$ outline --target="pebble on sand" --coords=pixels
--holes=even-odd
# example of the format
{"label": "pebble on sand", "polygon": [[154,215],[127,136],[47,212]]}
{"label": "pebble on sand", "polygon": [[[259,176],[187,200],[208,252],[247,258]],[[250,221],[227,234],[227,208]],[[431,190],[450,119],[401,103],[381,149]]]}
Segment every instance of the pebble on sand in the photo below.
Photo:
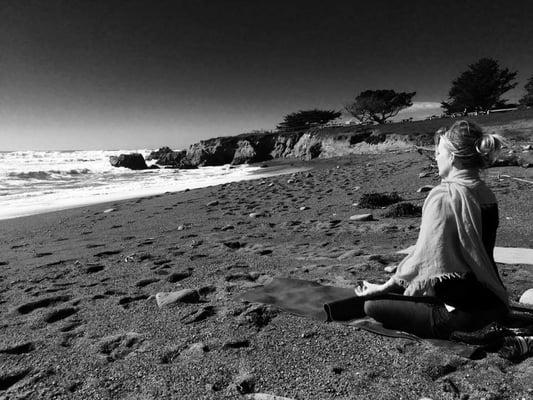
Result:
{"label": "pebble on sand", "polygon": [[219,204],[220,203],[216,200],[215,200],[213,201],[212,201],[208,203],[207,204],[208,207],[215,206]]}
{"label": "pebble on sand", "polygon": [[533,288],[529,288],[531,289],[527,289],[521,296],[519,300],[520,303],[524,304],[533,305]]}
{"label": "pebble on sand", "polygon": [[392,273],[396,272],[397,268],[397,265],[392,265],[384,267],[384,271],[389,272],[387,273]]}
{"label": "pebble on sand", "polygon": [[430,185],[426,185],[424,186],[423,186],[418,189],[417,188],[417,193],[422,193],[430,191],[435,187]]}
{"label": "pebble on sand", "polygon": [[354,215],[350,216],[350,220],[353,221],[373,221],[374,219],[372,214],[356,214],[358,215]]}
{"label": "pebble on sand", "polygon": [[155,297],[158,307],[161,308],[172,305],[179,302],[186,303],[193,303],[198,302],[200,297],[198,291],[191,289],[184,289],[174,292],[160,292],[155,295]]}

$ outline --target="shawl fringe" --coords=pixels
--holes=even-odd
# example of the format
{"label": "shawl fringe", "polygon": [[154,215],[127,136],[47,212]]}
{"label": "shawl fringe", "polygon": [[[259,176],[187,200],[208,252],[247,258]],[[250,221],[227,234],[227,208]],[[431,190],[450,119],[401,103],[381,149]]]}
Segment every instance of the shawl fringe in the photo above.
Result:
{"label": "shawl fringe", "polygon": [[405,280],[396,278],[395,281],[405,289],[409,288],[409,292],[418,293],[423,293],[433,288],[435,284],[443,282],[447,280],[454,279],[462,279],[466,277],[468,273],[452,272],[448,272],[426,279],[415,280],[408,282]]}

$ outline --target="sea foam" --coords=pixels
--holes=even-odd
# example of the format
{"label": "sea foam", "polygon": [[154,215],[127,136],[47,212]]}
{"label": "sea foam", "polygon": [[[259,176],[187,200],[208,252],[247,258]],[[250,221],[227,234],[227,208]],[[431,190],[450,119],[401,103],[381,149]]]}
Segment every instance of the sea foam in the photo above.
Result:
{"label": "sea foam", "polygon": [[167,169],[135,171],[124,168],[115,168],[110,165],[109,157],[123,153],[137,152],[147,156],[151,150],[90,151],[30,151],[0,152],[0,219],[5,219],[29,215],[116,200],[139,197],[208,186],[246,179],[253,179],[258,176],[254,173],[260,167],[244,165],[235,167],[228,166],[206,167],[189,170]]}

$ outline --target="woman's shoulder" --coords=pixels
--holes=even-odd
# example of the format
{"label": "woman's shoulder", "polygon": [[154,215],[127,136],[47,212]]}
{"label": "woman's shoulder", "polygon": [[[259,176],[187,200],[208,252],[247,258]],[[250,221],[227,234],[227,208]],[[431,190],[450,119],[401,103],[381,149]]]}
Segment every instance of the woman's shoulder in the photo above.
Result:
{"label": "woman's shoulder", "polygon": [[450,200],[451,198],[450,193],[448,189],[445,184],[441,184],[433,188],[429,193],[425,200],[424,204],[424,208],[433,207],[443,210],[450,204]]}
{"label": "woman's shoulder", "polygon": [[443,183],[441,183],[433,188],[428,194],[426,201],[430,199],[433,200],[438,200],[442,201],[446,200],[450,198],[450,193],[449,189],[447,185]]}

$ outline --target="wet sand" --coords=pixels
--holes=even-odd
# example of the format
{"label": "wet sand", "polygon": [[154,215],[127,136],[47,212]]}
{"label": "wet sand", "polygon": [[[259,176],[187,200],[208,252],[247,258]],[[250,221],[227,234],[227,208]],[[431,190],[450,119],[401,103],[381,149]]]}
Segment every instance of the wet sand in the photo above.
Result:
{"label": "wet sand", "polygon": [[[389,275],[384,269],[403,258],[395,252],[415,243],[418,233],[419,217],[385,218],[388,209],[361,209],[357,204],[363,193],[396,191],[404,200],[421,206],[427,193],[417,193],[418,187],[440,183],[427,160],[413,151],[304,162],[267,163],[273,168],[310,167],[308,171],[187,191],[109,203],[16,219],[0,221],[0,398],[52,399],[241,399],[259,392],[294,399],[502,399],[533,398],[533,358],[514,364],[494,354],[473,361],[425,343],[379,336],[341,324],[319,322],[281,312],[271,307],[245,304],[234,299],[240,293],[268,282],[274,277],[295,277],[343,287],[354,286],[358,279],[385,280]],[[533,169],[506,167],[489,169],[487,181],[500,202],[500,225],[496,246],[533,248],[531,184],[496,175],[500,173],[532,181]],[[501,274],[514,300],[532,283],[532,266],[500,264]],[[154,295],[161,292],[174,292],[191,288],[197,295],[159,309]],[[372,212],[374,221],[350,221],[350,216]]]}

